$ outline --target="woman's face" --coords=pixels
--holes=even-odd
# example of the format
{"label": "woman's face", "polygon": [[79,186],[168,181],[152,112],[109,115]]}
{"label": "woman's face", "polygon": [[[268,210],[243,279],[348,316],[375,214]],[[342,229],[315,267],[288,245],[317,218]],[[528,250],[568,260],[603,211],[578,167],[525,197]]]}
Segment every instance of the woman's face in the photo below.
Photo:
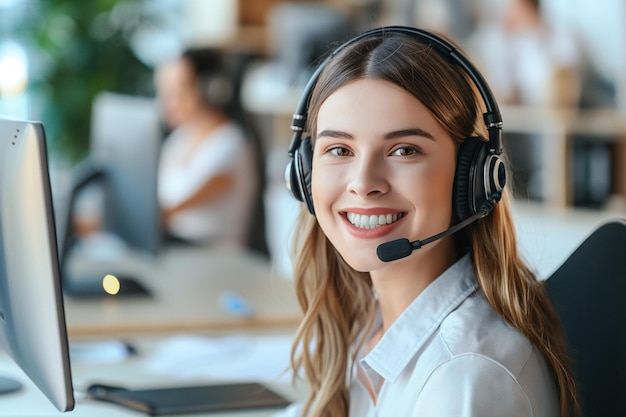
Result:
{"label": "woman's face", "polygon": [[[359,271],[369,272],[388,266],[376,257],[376,247],[382,243],[401,238],[407,238],[412,241],[429,237],[447,229],[452,219],[452,192],[456,161],[456,147],[452,139],[424,105],[413,96],[396,85],[386,81],[371,79],[359,79],[339,88],[322,103],[318,114],[312,172],[312,194],[318,222],[330,241],[350,266]],[[413,262],[438,256],[450,257],[450,245],[442,245],[440,241],[426,246],[407,258],[390,264]]]}
{"label": "woman's face", "polygon": [[156,84],[164,118],[170,128],[174,128],[191,120],[198,113],[202,103],[196,79],[191,67],[185,60],[178,60],[167,63],[158,70],[156,77]]}

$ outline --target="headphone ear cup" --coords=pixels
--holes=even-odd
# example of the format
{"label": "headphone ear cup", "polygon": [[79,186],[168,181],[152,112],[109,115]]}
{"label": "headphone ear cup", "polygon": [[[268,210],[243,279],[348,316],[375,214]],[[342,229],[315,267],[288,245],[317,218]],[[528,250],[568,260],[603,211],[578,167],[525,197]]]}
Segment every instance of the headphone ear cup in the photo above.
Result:
{"label": "headphone ear cup", "polygon": [[487,199],[485,193],[485,189],[484,166],[486,157],[489,151],[488,146],[488,142],[479,137],[468,137],[460,146],[457,158],[457,163],[453,191],[453,205],[459,221],[463,221],[473,215],[483,206]]}
{"label": "headphone ear cup", "polygon": [[210,76],[204,76],[200,79],[202,98],[207,105],[221,109],[227,107],[231,102],[233,98],[233,92],[234,88],[232,82],[227,76],[220,74],[214,74]]}
{"label": "headphone ear cup", "polygon": [[305,138],[301,143],[300,147],[295,150],[292,161],[287,166],[285,173],[285,177],[287,188],[298,201],[305,203],[309,212],[314,215],[314,208],[311,190],[312,149],[310,138]]}
{"label": "headphone ear cup", "polygon": [[453,192],[453,205],[459,221],[465,220],[480,211],[484,211],[486,215],[500,199],[506,183],[506,170],[505,165],[500,155],[495,154],[490,151],[489,142],[479,137],[469,137],[461,144],[458,155]]}
{"label": "headphone ear cup", "polygon": [[304,203],[305,203],[309,212],[314,215],[315,213],[311,189],[311,178],[312,170],[313,152],[310,137],[308,137],[303,140],[298,153],[298,176],[300,188]]}
{"label": "headphone ear cup", "polygon": [[[293,159],[287,164],[285,172],[285,177],[286,187],[292,196],[297,200],[302,202],[303,200],[299,187],[299,181],[297,177],[297,173],[295,160]],[[294,159],[297,155],[297,149],[294,155]]]}

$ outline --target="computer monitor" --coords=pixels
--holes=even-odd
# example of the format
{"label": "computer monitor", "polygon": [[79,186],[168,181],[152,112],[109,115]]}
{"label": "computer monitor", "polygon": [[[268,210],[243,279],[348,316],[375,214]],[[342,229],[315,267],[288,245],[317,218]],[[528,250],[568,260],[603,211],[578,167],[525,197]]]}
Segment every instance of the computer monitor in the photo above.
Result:
{"label": "computer monitor", "polygon": [[102,92],[96,96],[92,107],[91,128],[91,156],[106,171],[104,180],[106,185],[104,215],[104,225],[107,230],[113,232],[134,248],[155,255],[159,252],[162,242],[161,218],[157,190],[157,181],[159,154],[162,136],[159,112],[155,99],[110,92]]}
{"label": "computer monitor", "polygon": [[102,230],[120,239],[130,250],[154,256],[160,252],[163,236],[157,190],[158,163],[162,136],[158,106],[154,99],[104,91],[98,94],[92,103],[90,155],[73,169],[66,225],[61,253],[64,278],[63,286],[67,295],[80,297],[109,296],[102,288],[102,278],[108,274],[116,276],[120,283],[120,292],[116,295],[145,295],[149,293],[149,284],[145,284],[145,277],[137,277],[112,265],[110,270],[93,272],[92,276],[73,276],[66,267],[77,239],[72,232],[73,204],[82,189],[95,184],[99,186],[104,197],[102,212]]}
{"label": "computer monitor", "polygon": [[[55,226],[53,214],[44,130],[41,123],[0,119],[0,347],[6,351],[57,409],[64,412],[74,408],[74,400],[63,300],[61,291]],[[5,392],[18,389],[20,384],[5,378],[0,380]]]}

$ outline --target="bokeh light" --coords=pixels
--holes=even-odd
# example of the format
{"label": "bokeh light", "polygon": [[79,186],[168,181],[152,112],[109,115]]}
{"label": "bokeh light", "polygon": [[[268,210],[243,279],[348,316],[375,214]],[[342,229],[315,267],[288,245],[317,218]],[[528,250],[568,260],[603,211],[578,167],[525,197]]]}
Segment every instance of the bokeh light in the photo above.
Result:
{"label": "bokeh light", "polygon": [[28,85],[28,65],[26,53],[20,45],[12,41],[6,41],[0,44],[0,74],[3,74],[0,78],[0,97],[13,97],[22,94],[26,89]]}

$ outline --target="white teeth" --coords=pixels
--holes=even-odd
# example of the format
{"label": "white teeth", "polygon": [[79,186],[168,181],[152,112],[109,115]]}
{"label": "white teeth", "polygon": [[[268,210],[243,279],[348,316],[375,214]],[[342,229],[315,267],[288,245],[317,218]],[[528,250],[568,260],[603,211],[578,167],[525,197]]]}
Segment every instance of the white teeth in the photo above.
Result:
{"label": "white teeth", "polygon": [[378,216],[370,216],[369,219],[369,224],[370,228],[375,228],[378,224],[378,220],[379,220]]}
{"label": "white teeth", "polygon": [[397,221],[403,215],[398,213],[392,214],[370,215],[371,216],[352,213],[347,213],[347,218],[349,222],[357,227],[365,229],[372,229],[386,224],[390,224]]}

